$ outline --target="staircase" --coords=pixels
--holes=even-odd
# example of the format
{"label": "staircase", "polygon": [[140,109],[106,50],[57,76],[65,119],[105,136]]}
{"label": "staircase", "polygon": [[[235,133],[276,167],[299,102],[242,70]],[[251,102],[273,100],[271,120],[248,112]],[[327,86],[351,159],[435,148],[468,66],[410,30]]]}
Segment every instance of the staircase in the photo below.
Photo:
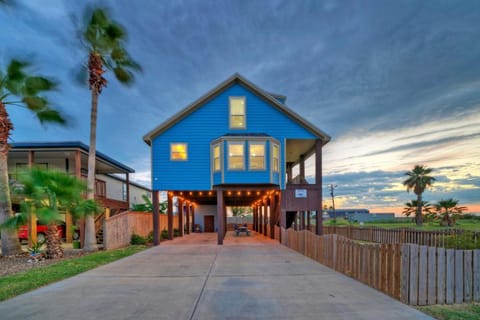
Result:
{"label": "staircase", "polygon": [[105,213],[103,213],[95,217],[95,226],[96,240],[97,246],[98,244],[101,249],[103,246],[104,239],[103,228],[103,222],[105,218]]}

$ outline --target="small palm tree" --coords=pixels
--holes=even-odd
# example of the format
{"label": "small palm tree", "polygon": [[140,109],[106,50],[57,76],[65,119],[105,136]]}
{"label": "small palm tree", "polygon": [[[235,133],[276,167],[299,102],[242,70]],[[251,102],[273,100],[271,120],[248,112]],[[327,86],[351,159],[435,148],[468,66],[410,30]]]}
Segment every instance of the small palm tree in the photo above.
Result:
{"label": "small palm tree", "polygon": [[[49,100],[41,94],[55,89],[56,85],[54,81],[45,77],[36,75],[30,75],[26,71],[30,65],[28,62],[14,59],[10,62],[5,70],[0,69],[0,224],[12,216],[10,192],[9,185],[7,160],[9,148],[8,139],[14,127],[10,119],[6,107],[20,107],[25,108],[33,113],[41,123],[51,122],[65,124],[65,121],[58,111],[51,108]],[[20,252],[20,246],[17,234],[15,230],[2,230],[1,234],[2,242],[2,251],[3,255],[11,255]]]}
{"label": "small palm tree", "polygon": [[406,173],[408,177],[402,184],[407,187],[407,191],[413,190],[417,197],[417,202],[416,217],[415,215],[417,225],[422,225],[422,195],[428,186],[431,186],[436,179],[428,175],[432,172],[432,169],[426,167],[422,165],[416,165],[413,170]]}
{"label": "small palm tree", "polygon": [[83,198],[83,194],[87,191],[86,185],[82,181],[75,177],[63,172],[52,170],[48,171],[36,168],[20,173],[19,180],[20,186],[14,191],[24,199],[21,203],[21,212],[16,216],[8,220],[1,226],[5,228],[15,229],[24,224],[28,221],[29,216],[35,215],[37,218],[48,226],[46,234],[47,258],[60,258],[64,255],[57,225],[61,218],[60,212],[67,211],[77,218],[87,215],[91,215],[98,211],[96,204],[93,200],[87,200]]}
{"label": "small palm tree", "polygon": [[[107,79],[103,76],[107,69],[112,70],[116,78],[120,83],[128,85],[132,83],[134,79],[133,71],[141,71],[140,67],[129,55],[124,47],[127,35],[126,30],[118,23],[110,19],[106,10],[98,8],[86,13],[87,20],[82,32],[83,39],[87,47],[88,55],[88,81],[91,92],[90,144],[89,147],[88,168],[87,185],[89,190],[87,196],[88,199],[94,199],[95,170],[96,150],[96,133],[98,102],[98,98],[104,88],[107,84]],[[85,237],[84,250],[89,251],[93,251],[97,249],[96,243],[94,217],[89,215],[85,222]]]}
{"label": "small palm tree", "polygon": [[[416,200],[412,200],[409,202],[405,203],[405,207],[402,212],[405,216],[409,217],[411,215],[416,213],[418,205]],[[422,216],[426,218],[428,218],[432,217],[432,208],[431,204],[427,201],[422,201],[421,207],[422,209]]]}
{"label": "small palm tree", "polygon": [[462,206],[458,206],[459,201],[452,198],[448,199],[443,199],[439,201],[434,205],[437,213],[442,219],[442,223],[448,226],[453,226],[458,215],[462,213],[468,209]]}

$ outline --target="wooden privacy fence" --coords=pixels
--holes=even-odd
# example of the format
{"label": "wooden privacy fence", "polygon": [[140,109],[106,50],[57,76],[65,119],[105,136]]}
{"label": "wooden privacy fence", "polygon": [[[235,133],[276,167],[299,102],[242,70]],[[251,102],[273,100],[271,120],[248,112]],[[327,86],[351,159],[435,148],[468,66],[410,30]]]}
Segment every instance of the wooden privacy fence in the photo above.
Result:
{"label": "wooden privacy fence", "polygon": [[460,303],[476,301],[480,301],[480,250],[459,250],[422,246],[411,244],[403,244],[401,250],[402,259],[401,276],[401,300],[405,303],[412,305],[421,305],[444,304]]}
{"label": "wooden privacy fence", "polygon": [[400,228],[388,229],[376,227],[355,227],[349,226],[345,227],[327,226],[323,226],[324,234],[338,234],[354,240],[358,240],[381,243],[407,243],[438,247],[444,247],[455,237],[468,235],[471,241],[474,243],[480,242],[480,232],[475,232],[458,229],[451,229],[428,231],[417,230],[408,228]]}
{"label": "wooden privacy fence", "polygon": [[282,228],[280,232],[281,243],[335,270],[345,274],[410,305],[448,304],[475,301],[480,301],[480,250],[459,250],[422,246],[414,244],[370,243],[360,243],[341,235],[331,234],[318,236],[308,231],[295,231],[291,229],[286,230]]}
{"label": "wooden privacy fence", "polygon": [[[107,250],[128,246],[130,243],[132,234],[136,234],[145,237],[153,230],[153,220],[152,213],[132,211],[126,211],[104,220],[104,249]],[[168,219],[167,215],[164,214],[160,214],[160,230],[167,230]],[[178,228],[178,216],[174,216],[173,224],[174,228]]]}
{"label": "wooden privacy fence", "polygon": [[318,236],[308,231],[297,231],[281,229],[281,236],[282,244],[307,256],[337,271],[341,272],[389,295],[400,300],[400,245],[390,244],[361,244],[340,235],[331,234],[331,235]]}

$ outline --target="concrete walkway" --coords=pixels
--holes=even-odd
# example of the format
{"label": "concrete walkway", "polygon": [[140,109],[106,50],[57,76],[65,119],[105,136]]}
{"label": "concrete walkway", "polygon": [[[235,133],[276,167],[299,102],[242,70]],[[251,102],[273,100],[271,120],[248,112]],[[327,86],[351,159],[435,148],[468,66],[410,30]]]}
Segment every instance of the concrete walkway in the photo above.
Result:
{"label": "concrete walkway", "polygon": [[243,236],[236,237],[228,233],[224,246],[216,246],[216,234],[193,234],[161,245],[77,276],[0,303],[0,319],[7,319],[182,319],[400,319],[432,319],[427,316],[379,292],[323,266],[261,235]]}

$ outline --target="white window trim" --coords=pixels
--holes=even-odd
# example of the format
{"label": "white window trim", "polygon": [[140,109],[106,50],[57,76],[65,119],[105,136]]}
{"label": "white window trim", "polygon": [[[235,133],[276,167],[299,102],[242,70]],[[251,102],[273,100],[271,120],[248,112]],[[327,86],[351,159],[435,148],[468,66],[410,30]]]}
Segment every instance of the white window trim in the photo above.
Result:
{"label": "white window trim", "polygon": [[[243,130],[247,128],[247,112],[246,97],[242,96],[232,96],[230,97],[229,98],[229,129],[234,129]],[[244,126],[242,127],[232,126],[232,120],[231,105],[231,101],[234,99],[243,99],[244,105]]]}
{"label": "white window trim", "polygon": [[[228,166],[227,164],[228,171],[245,171],[245,152],[245,141],[228,141],[227,144],[227,156]],[[231,168],[230,165],[231,158],[230,153],[230,146],[232,145],[242,145],[243,147],[243,157],[242,168]]]}
{"label": "white window trim", "polygon": [[[271,171],[276,173],[280,172],[280,146],[279,144],[275,142],[271,142],[272,149],[271,150]],[[274,163],[274,159],[275,161],[274,154],[274,148],[277,147],[278,151],[278,166],[275,170]]]}
{"label": "white window trim", "polygon": [[[249,171],[265,171],[266,169],[266,145],[265,141],[248,141],[248,155],[249,167]],[[263,168],[252,168],[251,166],[251,162],[250,145],[263,145],[264,150],[263,161]]]}
{"label": "white window trim", "polygon": [[[173,161],[178,162],[176,161],[183,162],[188,161],[189,157],[188,150],[188,143],[182,142],[173,142],[171,143],[170,144],[170,151],[169,149],[170,155],[170,161]],[[186,157],[185,159],[173,159],[172,155],[173,155],[172,149],[173,145],[183,145],[181,144],[185,145],[185,149]]]}
{"label": "white window trim", "polygon": [[[222,170],[222,152],[221,143],[216,143],[218,144],[214,144],[212,148],[212,165],[213,171],[214,173],[221,172]],[[217,170],[215,167],[215,148],[218,147],[219,149],[219,158],[218,156],[219,162],[219,167]]]}

